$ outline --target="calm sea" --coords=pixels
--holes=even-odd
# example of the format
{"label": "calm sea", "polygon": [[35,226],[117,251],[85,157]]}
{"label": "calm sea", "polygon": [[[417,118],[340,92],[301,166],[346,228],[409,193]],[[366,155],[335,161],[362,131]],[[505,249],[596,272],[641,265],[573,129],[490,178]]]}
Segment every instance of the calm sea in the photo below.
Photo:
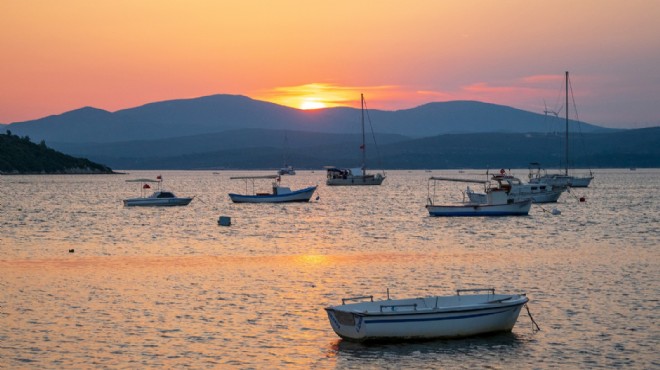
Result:
{"label": "calm sea", "polygon": [[[484,178],[483,171],[389,171],[383,187],[326,187],[324,171],[301,171],[282,180],[293,188],[319,183],[318,199],[306,204],[270,205],[231,204],[227,192],[245,192],[245,183],[228,177],[248,172],[133,172],[127,175],[67,176],[0,176],[0,368],[312,368],[316,369],[447,368],[660,368],[660,191],[660,170],[597,170],[591,187],[564,193],[557,204],[534,205],[529,216],[494,218],[429,218],[424,206],[428,195],[427,179],[430,175]],[[524,309],[512,333],[467,339],[364,346],[340,340],[330,328],[323,307],[340,303],[342,297],[370,294],[383,299],[388,288],[393,298],[452,294],[456,288],[493,287],[499,292],[526,292],[530,298],[529,309],[542,331],[535,332]],[[121,199],[139,195],[139,185],[125,182],[129,178],[153,177],[162,174],[165,187],[180,195],[196,195],[190,206],[170,208],[123,208]],[[436,201],[461,201],[465,184],[443,182],[436,190]],[[232,225],[224,228],[216,223],[219,216],[231,216]],[[513,171],[524,178],[526,170]]]}

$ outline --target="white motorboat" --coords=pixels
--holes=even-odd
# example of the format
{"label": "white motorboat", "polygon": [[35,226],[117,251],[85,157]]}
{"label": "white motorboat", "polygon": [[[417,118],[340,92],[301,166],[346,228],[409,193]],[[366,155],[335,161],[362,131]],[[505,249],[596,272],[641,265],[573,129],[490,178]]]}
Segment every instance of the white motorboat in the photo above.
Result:
{"label": "white motorboat", "polygon": [[380,173],[375,174],[368,174],[366,171],[366,151],[364,118],[365,116],[366,104],[363,94],[361,94],[361,117],[362,143],[360,147],[362,154],[362,166],[359,168],[339,168],[331,166],[326,167],[327,173],[326,185],[331,186],[347,186],[370,185],[381,185],[386,176]]}
{"label": "white motorboat", "polygon": [[430,177],[429,183],[433,182],[434,186],[433,197],[429,186],[428,204],[426,206],[430,216],[445,217],[476,216],[509,216],[528,215],[531,208],[532,200],[528,198],[518,201],[509,198],[507,193],[504,189],[490,191],[486,193],[485,202],[481,203],[471,202],[462,202],[457,204],[441,205],[434,204],[435,192],[435,185],[436,181],[457,181],[461,182],[468,181],[472,182],[476,180],[468,180],[437,177]]}
{"label": "white motorboat", "polygon": [[[583,176],[569,175],[569,105],[569,92],[570,88],[569,81],[569,72],[565,71],[565,95],[566,99],[565,114],[565,138],[564,142],[565,146],[564,171],[563,173],[554,174],[540,173],[540,166],[537,162],[530,165],[529,183],[542,183],[556,187],[562,188],[571,187],[577,187],[581,188],[589,186],[594,177],[592,172],[590,170],[589,175]],[[537,170],[535,174],[532,171],[534,166]]]}
{"label": "white motorboat", "polygon": [[[373,300],[373,296],[367,296],[342,299],[342,304],[325,308],[332,328],[339,337],[353,341],[393,341],[444,338],[456,338],[500,332],[512,331],[522,307],[529,301],[525,294],[495,294],[495,289],[471,289],[457,290],[454,296],[434,296],[421,298]],[[369,299],[371,301],[345,304],[349,301]],[[473,294],[462,294],[468,292]]]}
{"label": "white motorboat", "polygon": [[[276,175],[266,175],[264,176],[250,176],[232,177],[229,179],[238,179],[245,180],[246,184],[246,194],[229,193],[230,200],[235,203],[272,203],[295,202],[308,202],[316,190],[317,186],[312,186],[298,190],[292,190],[288,187],[280,186],[280,176]],[[259,179],[268,179],[277,180],[272,182],[272,192],[255,192],[255,180]],[[248,193],[248,189],[250,182],[252,185],[252,191]]]}
{"label": "white motorboat", "polygon": [[[558,200],[564,190],[563,188],[554,187],[543,183],[524,184],[519,178],[506,174],[506,170],[502,169],[499,174],[492,176],[490,182],[485,182],[485,191],[482,193],[475,192],[468,187],[466,193],[470,201],[474,203],[487,203],[487,193],[494,191],[503,191],[507,194],[507,198],[517,202],[527,199],[531,199],[535,203],[552,203]],[[471,180],[463,180],[468,182]]]}
{"label": "white motorboat", "polygon": [[443,217],[478,216],[511,216],[528,215],[532,203],[531,198],[523,201],[500,204],[470,203],[464,203],[453,205],[435,205],[431,204],[425,205],[428,211],[430,216]]}
{"label": "white motorboat", "polygon": [[[162,177],[158,176],[156,180],[150,179],[141,179],[125,180],[128,182],[142,183],[140,197],[124,199],[123,204],[128,207],[135,206],[185,206],[189,204],[194,197],[177,197],[172,191],[166,191],[162,189]],[[147,196],[146,194],[151,188],[150,183],[157,183],[157,189],[151,195]]]}

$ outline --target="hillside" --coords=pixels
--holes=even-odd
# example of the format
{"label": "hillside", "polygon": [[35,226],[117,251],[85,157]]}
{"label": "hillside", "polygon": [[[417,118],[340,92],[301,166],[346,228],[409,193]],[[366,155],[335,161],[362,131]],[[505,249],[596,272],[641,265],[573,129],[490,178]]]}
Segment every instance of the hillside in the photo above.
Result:
{"label": "hillside", "polygon": [[[305,111],[234,95],[214,95],[200,98],[157,102],[134,108],[111,112],[89,107],[30,121],[9,124],[6,128],[21,136],[29,136],[36,142],[42,141],[74,144],[89,143],[103,143],[153,140],[210,134],[241,129],[262,129],[341,134],[360,133],[360,110],[351,108],[331,108]],[[563,119],[524,111],[504,106],[473,101],[454,101],[438,103],[430,103],[411,109],[395,111],[368,110],[367,130],[371,125],[374,131],[384,134],[402,135],[417,138],[453,133],[508,132],[515,133],[564,131],[565,123]],[[583,132],[613,132],[611,130],[583,123],[579,126]],[[575,130],[577,122],[570,121],[571,131]]]}
{"label": "hillside", "polygon": [[[288,162],[299,168],[319,169],[326,165],[354,167],[360,163],[360,110],[344,107],[305,111],[234,95],[214,95],[198,98],[157,102],[115,112],[88,107],[32,121],[15,123],[7,126],[14,133],[73,156],[82,157],[117,168],[130,169],[158,169],[277,168],[284,164],[284,152],[288,155]],[[526,167],[528,162],[540,162],[546,167],[563,167],[565,119],[523,111],[510,107],[473,101],[453,101],[427,104],[415,108],[395,111],[368,110],[366,116],[368,162],[371,167],[396,168]],[[660,167],[659,141],[658,128],[635,130],[616,130],[570,121],[571,167]],[[376,137],[377,147],[373,142],[372,135]]]}
{"label": "hillside", "polygon": [[41,144],[35,144],[30,141],[29,137],[21,137],[11,134],[9,131],[5,134],[0,134],[0,174],[90,174],[113,173],[110,168],[90,161],[86,159],[72,157],[54,150],[47,147],[43,141]]}
{"label": "hillside", "polygon": [[[359,134],[346,135],[253,129],[249,130],[237,130],[209,136],[204,140],[194,137],[182,138],[178,141],[164,140],[110,144],[72,148],[77,155],[110,164],[113,168],[132,169],[275,169],[283,165],[285,134],[287,138],[288,162],[297,168],[319,169],[327,165],[354,167],[361,163],[360,145],[361,139]],[[372,168],[398,169],[455,168],[524,168],[531,162],[540,162],[546,169],[563,167],[564,135],[556,134],[479,133],[475,134],[448,134],[419,139],[413,139],[397,135],[376,135],[376,146],[371,139],[367,143],[368,164]],[[618,167],[660,167],[660,127],[608,133],[596,133],[570,136],[571,167],[605,168]],[[195,152],[188,147],[195,143],[200,143]]]}

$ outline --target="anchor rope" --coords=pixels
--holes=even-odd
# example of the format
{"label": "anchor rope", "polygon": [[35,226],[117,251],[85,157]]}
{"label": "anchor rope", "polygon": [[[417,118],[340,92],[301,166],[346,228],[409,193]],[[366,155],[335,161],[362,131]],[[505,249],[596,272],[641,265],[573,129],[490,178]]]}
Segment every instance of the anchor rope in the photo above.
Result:
{"label": "anchor rope", "polygon": [[533,203],[537,206],[542,210],[545,212],[552,213],[541,206],[540,205],[539,203],[533,202]]}
{"label": "anchor rope", "polygon": [[576,200],[580,201],[580,197],[576,196],[571,190],[571,187],[567,187],[567,193],[574,197]]}
{"label": "anchor rope", "polygon": [[[553,215],[555,214],[551,211],[549,211],[540,205],[539,203],[533,202],[533,204],[535,204],[537,206],[543,211],[551,214]],[[553,210],[554,212],[554,209]]]}
{"label": "anchor rope", "polygon": [[530,316],[531,321],[535,327],[535,331],[541,331],[540,327],[538,325],[532,316],[532,315],[527,304],[524,305],[525,309],[526,308],[529,318]]}

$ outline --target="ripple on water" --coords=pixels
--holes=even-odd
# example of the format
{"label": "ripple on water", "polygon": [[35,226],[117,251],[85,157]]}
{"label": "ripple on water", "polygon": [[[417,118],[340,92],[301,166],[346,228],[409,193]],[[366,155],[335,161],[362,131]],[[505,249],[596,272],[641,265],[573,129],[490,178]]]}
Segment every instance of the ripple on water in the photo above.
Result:
{"label": "ripple on water", "polygon": [[[584,190],[588,200],[584,205],[565,195],[556,206],[563,211],[558,217],[534,207],[528,217],[485,219],[432,219],[425,214],[426,172],[391,171],[385,185],[376,189],[326,189],[320,173],[301,173],[289,179],[294,186],[320,182],[321,201],[290,206],[244,206],[228,203],[229,176],[198,172],[164,173],[172,188],[183,194],[202,188],[205,201],[174,209],[130,209],[121,207],[120,198],[134,195],[120,176],[48,177],[0,177],[3,184],[1,223],[0,259],[0,356],[9,362],[5,366],[61,368],[120,367],[357,368],[512,368],[658,368],[656,351],[660,346],[660,332],[655,324],[659,307],[658,197],[649,184],[657,183],[660,172],[638,171],[633,180],[619,173],[603,173],[595,187]],[[393,298],[451,293],[457,288],[493,286],[500,291],[525,291],[530,298],[529,308],[543,331],[533,332],[530,318],[523,313],[512,333],[458,340],[396,344],[364,345],[340,341],[329,327],[323,307],[340,302],[342,297],[369,294],[384,298],[388,289]],[[452,200],[461,189],[448,185],[436,195]],[[232,216],[232,227],[217,226],[218,215]]]}

